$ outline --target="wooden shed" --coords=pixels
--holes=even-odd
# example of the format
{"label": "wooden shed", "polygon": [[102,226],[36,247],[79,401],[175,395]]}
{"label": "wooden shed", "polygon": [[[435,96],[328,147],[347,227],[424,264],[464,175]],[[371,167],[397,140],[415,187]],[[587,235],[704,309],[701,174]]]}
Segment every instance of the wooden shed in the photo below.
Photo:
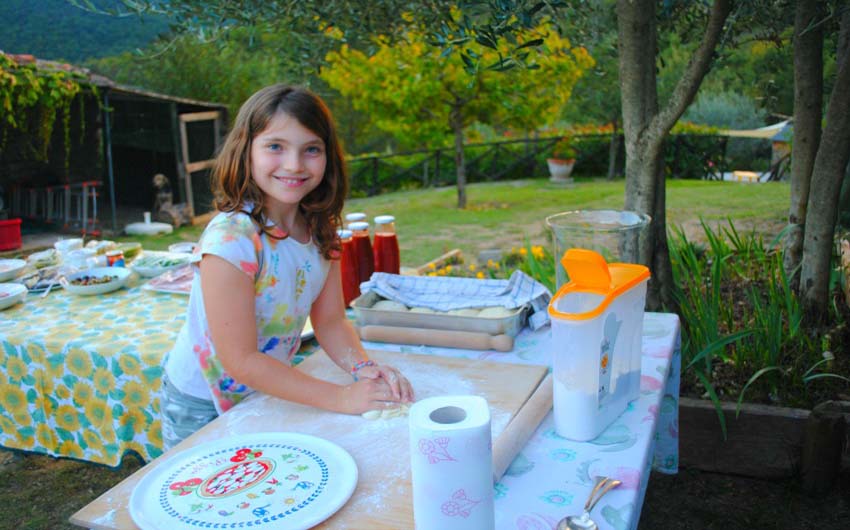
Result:
{"label": "wooden shed", "polygon": [[209,170],[224,134],[227,122],[227,107],[222,104],[183,98],[122,85],[83,68],[57,62],[40,60],[31,56],[9,55],[18,64],[34,66],[37,71],[66,71],[73,75],[76,81],[91,88],[80,93],[71,104],[69,123],[55,124],[45,155],[36,153],[26,132],[11,130],[0,150],[0,181],[6,216],[21,217],[25,222],[50,223],[69,230],[95,234],[103,230],[120,233],[128,212],[152,211],[157,191],[153,184],[154,174],[165,174],[176,203],[182,203],[194,221],[212,210]]}

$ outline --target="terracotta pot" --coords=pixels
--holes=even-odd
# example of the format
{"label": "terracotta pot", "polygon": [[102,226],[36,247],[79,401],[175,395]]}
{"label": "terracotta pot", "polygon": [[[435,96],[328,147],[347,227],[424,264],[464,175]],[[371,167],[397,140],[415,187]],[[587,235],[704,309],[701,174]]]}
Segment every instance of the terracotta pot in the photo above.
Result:
{"label": "terracotta pot", "polygon": [[575,163],[575,159],[566,159],[548,158],[547,163],[550,174],[550,180],[554,182],[572,182],[571,175]]}

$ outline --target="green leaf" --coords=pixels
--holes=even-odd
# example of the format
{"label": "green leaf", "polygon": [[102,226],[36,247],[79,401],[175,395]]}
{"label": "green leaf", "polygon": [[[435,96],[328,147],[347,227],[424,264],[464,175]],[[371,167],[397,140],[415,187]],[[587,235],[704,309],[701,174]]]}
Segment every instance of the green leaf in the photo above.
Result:
{"label": "green leaf", "polygon": [[56,432],[61,440],[66,441],[72,441],[75,439],[74,438],[73,434],[65,429],[60,428],[56,427]]}
{"label": "green leaf", "polygon": [[150,457],[151,459],[156,458],[160,456],[163,452],[162,448],[157,447],[151,444],[145,444],[145,446],[147,450]]}
{"label": "green leaf", "polygon": [[65,355],[61,354],[54,354],[56,355],[51,355],[47,357],[48,363],[54,368],[64,364],[65,360]]}
{"label": "green leaf", "polygon": [[36,402],[38,398],[38,394],[35,389],[31,388],[30,388],[26,394],[28,403],[36,403]]}
{"label": "green leaf", "polygon": [[123,426],[119,427],[116,431],[117,438],[122,441],[131,441],[135,435],[135,431],[133,423],[128,423]]}
{"label": "green leaf", "polygon": [[849,378],[835,374],[829,373],[825,373],[821,374],[817,374],[806,377],[803,380],[807,383],[811,381],[816,379],[827,378],[834,378],[845,381],[845,382],[850,383],[850,378]]}
{"label": "green leaf", "polygon": [[475,68],[475,65],[472,60],[465,51],[464,53],[461,54],[461,57],[468,71],[473,72],[474,72]]}
{"label": "green leaf", "polygon": [[117,361],[113,361],[111,364],[111,370],[113,375],[117,378],[121,377],[124,373],[120,366],[121,365]]}
{"label": "green leaf", "polygon": [[696,369],[695,373],[705,387],[714,405],[720,424],[724,441],[727,439],[727,429],[725,419],[725,415],[720,401],[715,391],[713,386],[704,374]]}
{"label": "green leaf", "polygon": [[686,367],[686,370],[716,350],[721,349],[727,345],[736,342],[741,339],[753,334],[753,329],[745,329],[726,336],[712,342],[703,348],[691,361]]}
{"label": "green leaf", "polygon": [[736,412],[736,418],[738,418],[740,413],[740,408],[747,388],[762,376],[766,373],[773,371],[777,371],[782,370],[777,366],[769,366],[759,370],[754,374],[750,378],[740,392],[739,397],[737,401]]}
{"label": "green leaf", "polygon": [[108,368],[108,366],[107,362],[102,356],[98,355],[94,354],[96,355],[92,355],[93,363],[96,369],[97,368]]}
{"label": "green leaf", "polygon": [[34,436],[35,432],[35,428],[33,427],[24,427],[17,430],[20,436],[25,438]]}
{"label": "green leaf", "polygon": [[161,379],[162,375],[162,369],[159,365],[143,369],[141,373],[144,379],[148,383],[152,383]]}
{"label": "green leaf", "polygon": [[535,47],[543,44],[545,39],[539,38],[538,39],[534,39],[526,42],[515,48],[515,51],[525,48],[531,47]]}

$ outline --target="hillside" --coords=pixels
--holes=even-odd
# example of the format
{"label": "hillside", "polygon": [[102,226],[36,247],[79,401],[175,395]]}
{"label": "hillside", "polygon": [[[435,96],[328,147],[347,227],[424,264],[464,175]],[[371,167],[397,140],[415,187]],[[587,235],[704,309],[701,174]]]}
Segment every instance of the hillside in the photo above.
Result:
{"label": "hillside", "polygon": [[155,39],[157,35],[168,31],[168,25],[165,20],[157,17],[115,17],[91,13],[72,6],[65,0],[1,0],[0,5],[0,19],[6,23],[0,25],[0,50],[9,53],[28,53],[44,59],[61,60],[73,63],[81,63],[87,59],[113,55],[143,47]]}

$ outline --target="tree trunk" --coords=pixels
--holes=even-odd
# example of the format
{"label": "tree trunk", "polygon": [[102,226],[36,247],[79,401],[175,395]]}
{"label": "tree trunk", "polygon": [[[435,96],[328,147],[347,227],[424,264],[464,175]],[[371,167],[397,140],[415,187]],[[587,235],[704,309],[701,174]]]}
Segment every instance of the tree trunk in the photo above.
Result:
{"label": "tree trunk", "polygon": [[607,175],[607,180],[611,181],[617,176],[617,163],[621,140],[620,134],[617,129],[618,123],[617,117],[614,117],[611,122],[613,129],[611,135],[609,146],[609,163]]}
{"label": "tree trunk", "polygon": [[823,86],[823,64],[822,57],[824,40],[821,25],[813,25],[822,20],[824,13],[822,0],[797,0],[794,27],[794,122],[793,151],[791,163],[790,207],[784,257],[784,266],[787,276],[797,283],[797,268],[801,262],[806,213],[811,177],[821,135],[822,98]]}
{"label": "tree trunk", "polygon": [[656,70],[657,31],[655,17],[655,1],[617,0],[619,69],[626,156],[626,187],[625,208],[650,215],[652,219],[646,238],[640,244],[640,262],[650,266],[652,277],[647,295],[648,310],[674,309],[672,266],[669,257],[666,224],[666,194],[662,158],[664,140],[673,126],[693,100],[708,70],[731,8],[731,0],[715,0],[703,38],[664,108],[658,109]]}
{"label": "tree trunk", "polygon": [[[827,109],[824,130],[813,168],[805,222],[805,230],[800,285],[802,301],[807,313],[816,319],[822,319],[828,310],[830,269],[840,187],[850,155],[850,62],[847,50],[839,49],[837,55],[838,69]],[[848,43],[847,34],[850,30],[850,12],[845,12],[841,21],[841,37],[838,42]]]}
{"label": "tree trunk", "polygon": [[450,120],[451,126],[454,133],[455,145],[455,158],[457,187],[458,209],[465,209],[467,202],[465,186],[466,186],[466,178],[465,157],[463,147],[464,138],[463,137],[463,122],[459,108],[455,107],[451,110]]}

